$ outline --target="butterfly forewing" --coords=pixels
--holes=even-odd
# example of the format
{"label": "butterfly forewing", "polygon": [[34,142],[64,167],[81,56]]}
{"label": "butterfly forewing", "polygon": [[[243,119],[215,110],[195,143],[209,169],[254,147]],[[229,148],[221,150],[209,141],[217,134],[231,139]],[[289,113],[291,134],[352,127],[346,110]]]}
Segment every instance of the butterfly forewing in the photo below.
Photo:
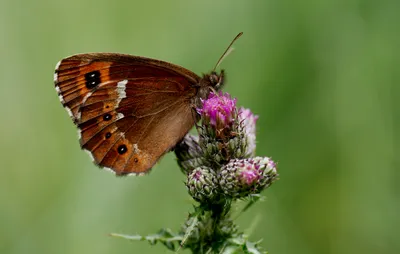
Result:
{"label": "butterfly forewing", "polygon": [[197,93],[196,85],[200,79],[197,75],[181,67],[157,60],[120,54],[96,54],[76,55],[62,60],[56,68],[54,80],[61,101],[68,111],[80,130],[81,138],[81,147],[91,152],[96,163],[101,166],[110,168],[120,175],[131,173],[140,173],[147,172],[163,154],[172,148],[187,132],[193,125],[191,100]]}

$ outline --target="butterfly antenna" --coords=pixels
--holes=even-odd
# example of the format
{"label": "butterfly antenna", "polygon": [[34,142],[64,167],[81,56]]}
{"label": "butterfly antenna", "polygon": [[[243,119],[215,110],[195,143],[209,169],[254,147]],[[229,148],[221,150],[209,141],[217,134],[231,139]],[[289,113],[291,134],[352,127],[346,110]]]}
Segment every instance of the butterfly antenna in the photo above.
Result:
{"label": "butterfly antenna", "polygon": [[213,71],[215,71],[217,67],[218,67],[225,57],[231,53],[233,49],[232,46],[234,42],[242,36],[243,32],[240,32],[232,41],[227,48],[223,54],[222,54],[217,63],[213,69]]}

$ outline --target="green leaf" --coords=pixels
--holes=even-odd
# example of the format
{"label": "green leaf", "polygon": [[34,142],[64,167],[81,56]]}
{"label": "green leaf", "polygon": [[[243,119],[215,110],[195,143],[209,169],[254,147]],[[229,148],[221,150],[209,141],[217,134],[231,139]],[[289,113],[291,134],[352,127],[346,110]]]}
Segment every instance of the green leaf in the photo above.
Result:
{"label": "green leaf", "polygon": [[247,205],[242,209],[241,213],[245,212],[246,211],[253,205],[258,201],[260,200],[263,201],[264,199],[264,197],[259,194],[252,194],[248,196],[249,200],[249,201]]}
{"label": "green leaf", "polygon": [[244,253],[249,254],[265,254],[268,252],[263,251],[258,245],[261,241],[254,242],[247,241],[247,236],[243,234],[241,234],[236,237],[228,239],[226,242],[226,246],[221,253],[224,254]]}
{"label": "green leaf", "polygon": [[189,237],[196,226],[198,222],[198,214],[195,214],[195,218],[194,216],[190,224],[187,228],[180,244],[182,246],[184,246],[184,244],[188,238]]}
{"label": "green leaf", "polygon": [[145,237],[144,237],[140,235],[128,235],[115,233],[111,233],[110,236],[115,237],[123,238],[129,240],[136,240],[140,241],[141,240],[145,240]]}
{"label": "green leaf", "polygon": [[236,246],[228,246],[224,248],[220,253],[221,254],[233,254],[238,253],[238,252],[240,249],[240,247]]}
{"label": "green leaf", "polygon": [[240,246],[244,245],[246,241],[245,240],[242,236],[238,237],[228,239],[228,241],[234,245]]}
{"label": "green leaf", "polygon": [[255,254],[261,254],[266,253],[261,251],[260,251],[254,243],[250,242],[247,241],[246,244],[246,249],[248,253]]}
{"label": "green leaf", "polygon": [[158,233],[146,236],[136,235],[131,235],[119,234],[115,233],[109,234],[112,236],[134,241],[148,241],[151,245],[155,245],[157,242],[161,242],[164,245],[169,249],[173,251],[175,250],[175,246],[174,241],[178,244],[182,241],[182,236],[178,234],[173,233],[170,229],[161,229]]}

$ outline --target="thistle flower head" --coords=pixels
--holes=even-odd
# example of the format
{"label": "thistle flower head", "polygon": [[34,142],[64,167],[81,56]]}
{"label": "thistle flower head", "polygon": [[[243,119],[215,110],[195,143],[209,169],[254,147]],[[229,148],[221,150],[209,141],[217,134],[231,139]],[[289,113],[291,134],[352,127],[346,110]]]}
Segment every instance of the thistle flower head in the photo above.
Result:
{"label": "thistle flower head", "polygon": [[217,193],[217,179],[215,174],[209,167],[201,166],[191,171],[188,176],[186,185],[188,189],[189,194],[196,200],[200,202],[209,202],[214,198]]}
{"label": "thistle flower head", "polygon": [[238,117],[238,111],[236,107],[236,99],[232,99],[228,93],[223,94],[221,92],[217,94],[211,92],[207,99],[202,101],[202,108],[197,109],[201,116],[201,128],[198,128],[200,137],[199,144],[203,152],[205,160],[209,162],[209,165],[215,168],[227,163],[231,158],[241,158],[245,157],[247,140],[243,131],[241,131],[240,123]]}
{"label": "thistle flower head", "polygon": [[226,127],[231,125],[235,119],[236,115],[236,99],[232,99],[228,93],[223,94],[221,91],[219,94],[211,93],[207,99],[202,101],[203,103],[202,108],[198,108],[197,110],[202,116],[203,121],[204,121],[217,129],[222,129]]}
{"label": "thistle flower head", "polygon": [[277,172],[275,163],[269,157],[256,157],[249,159],[234,159],[222,168],[218,175],[218,180],[221,188],[226,195],[235,198],[245,197],[250,194],[255,194],[260,192],[271,184],[277,178]]}

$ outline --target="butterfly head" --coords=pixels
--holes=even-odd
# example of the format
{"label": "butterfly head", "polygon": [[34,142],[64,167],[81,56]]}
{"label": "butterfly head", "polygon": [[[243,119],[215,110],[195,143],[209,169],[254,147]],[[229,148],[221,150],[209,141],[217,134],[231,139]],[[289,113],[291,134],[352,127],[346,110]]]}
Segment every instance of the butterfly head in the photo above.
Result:
{"label": "butterfly head", "polygon": [[205,74],[199,83],[198,97],[205,99],[207,98],[210,92],[215,92],[219,91],[223,87],[225,79],[224,71],[222,69],[220,73],[218,73],[214,71],[209,74]]}

